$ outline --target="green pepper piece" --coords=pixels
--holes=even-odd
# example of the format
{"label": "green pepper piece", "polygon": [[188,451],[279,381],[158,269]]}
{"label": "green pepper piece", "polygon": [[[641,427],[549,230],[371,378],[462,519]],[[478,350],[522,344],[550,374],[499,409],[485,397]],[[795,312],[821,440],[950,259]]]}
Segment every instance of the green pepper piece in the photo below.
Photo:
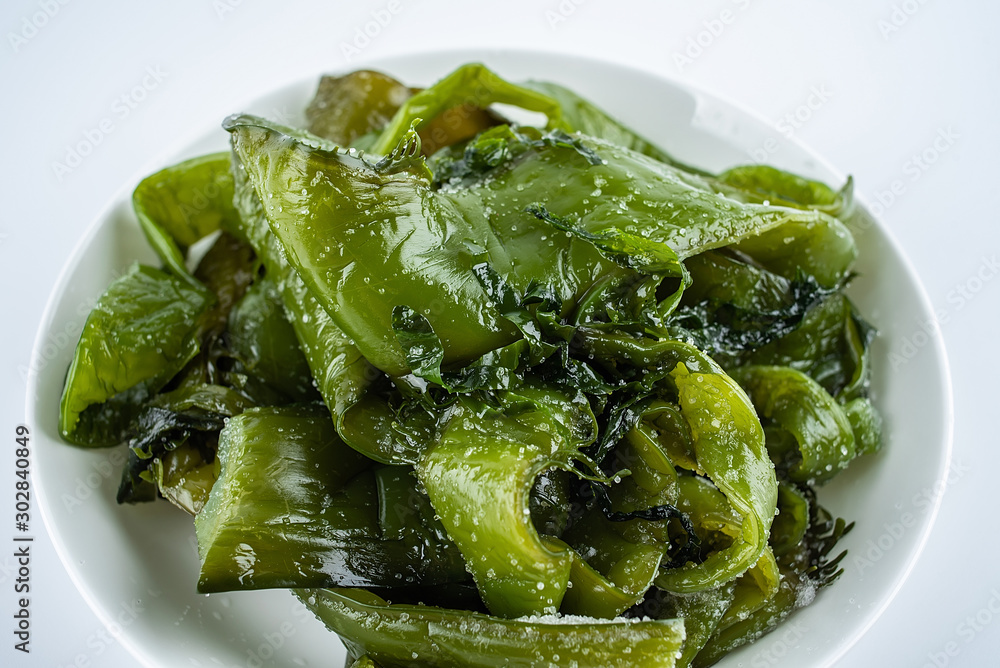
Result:
{"label": "green pepper piece", "polygon": [[757,563],[735,581],[734,598],[719,623],[719,628],[725,627],[737,620],[745,619],[764,607],[779,591],[781,577],[779,573],[779,567],[769,545],[765,549]]}
{"label": "green pepper piece", "polygon": [[[653,400],[643,412],[639,426],[651,445],[655,445],[661,456],[665,456],[673,468],[679,467],[692,471],[703,473],[698,464],[690,429],[682,413],[676,404],[661,400]],[[666,472],[663,462],[656,467]],[[676,486],[677,479],[675,470],[672,480]],[[655,456],[650,449],[651,456]]]}
{"label": "green pepper piece", "polygon": [[851,423],[839,404],[815,381],[808,376],[789,367],[763,366],[748,366],[732,370],[731,374],[747,391],[757,409],[763,417],[774,420],[778,425],[794,435],[801,460],[790,468],[788,474],[792,481],[822,483],[829,480],[849,464],[856,455],[855,439]]}
{"label": "green pepper piece", "polygon": [[843,220],[850,216],[853,206],[853,180],[849,177],[844,187],[839,191],[835,191],[823,183],[781,170],[771,166],[758,164],[740,166],[728,169],[712,180],[729,187],[720,189],[727,194],[746,201],[761,202],[768,201],[775,204],[797,208],[818,210]]}
{"label": "green pepper piece", "polygon": [[735,249],[748,254],[771,271],[792,280],[801,270],[812,276],[822,287],[831,288],[843,282],[857,255],[857,249],[852,235],[845,225],[838,219],[814,210],[808,210],[817,214],[815,218],[793,218],[785,224],[744,239],[735,244]]}
{"label": "green pepper piece", "polygon": [[323,76],[320,80],[317,92],[306,110],[309,132],[329,140],[340,146],[350,146],[360,137],[370,132],[384,128],[400,107],[411,95],[410,89],[395,79],[382,73],[370,70],[359,70],[339,77]]}
{"label": "green pepper piece", "polygon": [[563,442],[550,414],[530,403],[518,411],[477,413],[468,405],[461,406],[448,423],[440,439],[428,449],[417,466],[417,472],[443,525],[464,555],[484,602],[493,614],[505,617],[546,614],[558,609],[568,584],[572,560],[569,549],[543,541],[531,523],[529,497],[535,478],[550,468],[569,468],[574,451]]}
{"label": "green pepper piece", "polygon": [[810,505],[806,496],[794,486],[785,482],[779,482],[778,499],[778,513],[772,525],[770,538],[770,542],[774,555],[779,558],[796,550],[804,538],[809,527]]}
{"label": "green pepper piece", "polygon": [[586,618],[543,617],[508,620],[473,612],[424,606],[389,604],[373,594],[359,590],[310,590],[296,591],[297,596],[332,630],[341,636],[350,653],[356,656],[366,655],[388,668],[399,668],[416,665],[438,668],[459,668],[472,665],[488,667],[527,668],[545,665],[573,665],[582,668],[623,668],[637,666],[672,668],[684,639],[684,623],[680,620],[594,620]]}
{"label": "green pepper piece", "polygon": [[150,468],[157,489],[161,495],[173,504],[193,516],[197,515],[204,506],[216,479],[214,463],[208,463],[198,448],[185,442],[165,454],[161,459],[154,461]]}
{"label": "green pepper piece", "polygon": [[[60,434],[70,443],[88,446],[108,446],[118,444],[129,419],[120,419],[127,411],[116,401],[102,409],[102,404],[122,393],[142,385],[146,392],[155,392],[174,376],[200,350],[197,322],[211,304],[211,297],[205,290],[159,270],[136,264],[123,276],[112,283],[88,316],[68,372],[60,406]],[[118,424],[118,428],[97,429],[92,425],[111,422]],[[85,417],[80,430],[81,415],[88,411],[92,414]]]}
{"label": "green pepper piece", "polygon": [[[741,202],[716,193],[708,180],[635,152],[595,138],[546,136],[537,141],[524,134],[518,141],[508,140],[510,158],[481,174],[482,182],[454,193],[454,199],[480,209],[484,200],[490,203],[490,223],[512,258],[518,258],[514,268],[525,281],[545,276],[547,285],[558,262],[575,261],[573,245],[557,231],[539,226],[528,217],[541,207],[556,219],[570,221],[575,227],[593,235],[616,231],[667,245],[681,259],[730,244],[751,244],[756,258],[782,275],[800,268],[826,286],[839,284],[855,257],[852,235],[839,220],[817,211]],[[571,288],[594,282],[582,280],[589,267],[569,267],[580,273]],[[775,241],[779,242],[776,248],[760,248]],[[802,252],[785,253],[792,246]]]}
{"label": "green pepper piece", "polygon": [[243,240],[223,231],[201,259],[194,272],[194,277],[215,296],[215,303],[201,318],[202,339],[207,341],[219,337],[226,328],[229,314],[234,304],[242,298],[256,275],[258,266],[253,249]]}
{"label": "green pepper piece", "polygon": [[777,593],[759,608],[742,620],[731,619],[720,621],[719,626],[691,664],[693,668],[706,668],[716,663],[724,656],[735,649],[762,636],[772,630],[794,610],[798,595],[797,584],[800,580],[794,572],[782,568],[782,577]]}
{"label": "green pepper piece", "polygon": [[343,444],[337,437],[330,416],[323,408],[254,408],[230,419],[220,436],[218,458],[220,465],[218,481],[195,522],[201,559],[200,591],[336,585],[391,587],[406,584],[435,584],[464,581],[468,577],[459,551],[448,540],[443,528],[435,522],[426,498],[415,490],[411,472],[409,488],[404,488],[401,470],[369,470],[372,462]]}
{"label": "green pepper piece", "polygon": [[317,398],[308,363],[301,350],[294,328],[287,320],[277,287],[269,280],[265,278],[254,283],[230,312],[227,330],[227,341],[230,354],[241,362],[241,370],[258,377],[270,386],[276,388],[294,401],[307,401]]}
{"label": "green pepper piece", "polygon": [[882,446],[882,420],[880,415],[874,407],[868,398],[857,398],[844,405],[843,409],[851,426],[855,441],[855,447],[858,455],[876,453]]}
{"label": "green pepper piece", "polygon": [[677,594],[654,589],[641,606],[647,615],[656,619],[682,619],[685,627],[685,641],[677,661],[677,668],[687,668],[716,631],[718,625],[733,599],[735,584],[731,582],[715,588],[689,594]]}
{"label": "green pepper piece", "polygon": [[[640,601],[653,583],[664,555],[664,545],[637,543],[623,539],[599,511],[591,511],[578,522],[564,538],[574,547],[570,579],[571,584],[564,597],[560,610],[563,614],[612,619]],[[586,561],[580,554],[588,555]]]}
{"label": "green pepper piece", "polygon": [[[163,477],[163,468],[172,451],[181,446],[194,446],[202,463],[208,465],[214,460],[215,441],[227,418],[236,415],[253,406],[253,402],[240,393],[228,387],[208,384],[183,384],[172,391],[155,395],[137,413],[132,426],[135,435],[129,441],[128,459],[123,469],[117,497],[119,503],[134,503],[154,500],[156,489]],[[184,472],[174,472],[182,476],[200,466],[193,456],[185,459]]]}
{"label": "green pepper piece", "polygon": [[851,303],[845,299],[850,312],[844,323],[844,334],[846,355],[854,369],[845,387],[837,392],[835,396],[843,402],[848,402],[854,399],[867,396],[869,389],[871,368],[869,347],[877,334],[875,329],[858,315]]}
{"label": "green pepper piece", "polygon": [[688,515],[696,530],[712,549],[722,549],[738,539],[742,531],[742,523],[740,515],[733,510],[726,497],[711,481],[699,476],[684,475],[678,477],[678,508]]}
{"label": "green pepper piece", "polygon": [[[765,165],[750,165],[733,168],[709,180],[722,193],[744,202],[763,203],[820,212],[843,221],[851,214],[853,207],[853,182],[851,178],[838,193],[823,183]],[[749,253],[772,269],[788,278],[794,278],[798,268],[802,266],[803,257],[811,257],[812,272],[823,286],[832,287],[844,278],[840,258],[853,258],[855,252],[853,240],[840,229],[834,227],[818,231],[808,228],[797,230],[792,227],[779,232],[765,233],[761,238],[748,240],[739,245],[740,249]],[[833,264],[828,263],[831,258],[837,259]],[[825,267],[817,272],[816,267]]]}
{"label": "green pepper piece", "polygon": [[147,403],[147,407],[164,409],[174,412],[182,412],[196,410],[231,417],[239,414],[250,408],[254,407],[254,403],[232,389],[218,385],[205,384],[196,386],[187,386],[156,395]]}
{"label": "green pepper piece", "polygon": [[730,546],[712,553],[700,564],[691,563],[665,571],[656,578],[657,587],[680,593],[699,591],[734,579],[754,565],[766,548],[769,528],[774,517],[777,500],[777,483],[774,469],[765,448],[763,431],[747,395],[713,360],[687,343],[669,340],[654,341],[581,329],[578,334],[581,345],[599,363],[620,372],[624,365],[639,370],[639,377],[668,378],[677,392],[679,409],[690,429],[697,469],[704,472],[725,496],[731,506],[740,515],[740,530]]}
{"label": "green pepper piece", "polygon": [[288,319],[294,329],[318,389],[334,418],[338,433],[347,444],[377,461],[392,464],[415,463],[420,453],[403,439],[399,438],[392,427],[398,416],[385,401],[369,392],[370,386],[381,374],[368,363],[354,344],[332,319],[298,274],[286,261],[278,241],[271,232],[258,197],[250,183],[246,172],[236,160],[235,177],[236,204],[241,214],[241,231],[249,240],[262,260],[271,279],[281,286],[281,298]]}
{"label": "green pepper piece", "polygon": [[735,648],[758,639],[778,626],[794,609],[809,604],[815,597],[818,590],[834,581],[842,571],[836,568],[846,552],[830,560],[828,555],[837,542],[850,528],[841,520],[834,521],[822,507],[812,505],[810,509],[810,524],[805,536],[792,550],[783,554],[778,565],[780,579],[776,593],[757,609],[746,615],[735,614],[736,610],[729,610],[719,624],[713,636],[692,665],[699,667],[708,667]]}
{"label": "green pepper piece", "polygon": [[[511,343],[517,331],[492,308],[473,269],[495,245],[486,221],[465,219],[447,199],[435,195],[424,180],[392,164],[378,167],[333,147],[287,134],[284,130],[259,119],[244,116],[229,119],[225,127],[233,133],[233,146],[262,202],[273,233],[279,239],[289,261],[332,318],[374,366],[392,375],[405,375],[411,370],[391,329],[393,307],[407,305],[425,316],[445,345],[447,363],[470,361],[493,349]],[[416,154],[419,142],[413,132],[405,138],[414,146],[400,145],[396,162],[426,168]]]}
{"label": "green pepper piece", "polygon": [[674,465],[665,449],[660,446],[661,435],[653,422],[657,416],[651,415],[656,409],[643,411],[641,421],[626,434],[612,455],[612,470],[628,470],[631,474],[612,487],[610,493],[616,510],[628,512],[658,505],[676,503],[678,478]]}
{"label": "green pepper piece", "polygon": [[717,251],[708,251],[684,260],[692,279],[692,284],[684,294],[685,303],[695,303],[710,300],[717,303],[728,304],[743,310],[759,312],[775,312],[788,307],[792,301],[791,281],[736,257]]}
{"label": "green pepper piece", "polygon": [[[430,121],[445,111],[460,104],[470,104],[483,109],[493,103],[511,104],[527,110],[545,113],[548,118],[549,127],[566,129],[560,105],[554,100],[546,95],[506,81],[481,64],[465,64],[429,87],[417,93],[405,102],[371,148],[371,152],[384,155],[389,153],[401,140],[416,120]],[[421,128],[419,121],[416,127]]]}
{"label": "green pepper piece", "polygon": [[191,159],[159,171],[140,182],[133,194],[133,206],[141,228],[150,244],[170,271],[179,278],[190,281],[191,275],[185,264],[188,247],[218,229],[230,229],[236,225],[238,215],[233,206],[233,184],[228,153],[217,153]]}

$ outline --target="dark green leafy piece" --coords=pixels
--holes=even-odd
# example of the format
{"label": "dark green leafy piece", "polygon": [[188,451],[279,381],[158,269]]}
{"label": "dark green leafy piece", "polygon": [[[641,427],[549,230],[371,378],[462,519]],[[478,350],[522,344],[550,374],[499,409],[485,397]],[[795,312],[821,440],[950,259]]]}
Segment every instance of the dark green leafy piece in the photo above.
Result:
{"label": "dark green leafy piece", "polygon": [[302,353],[294,328],[288,321],[276,286],[268,279],[257,281],[234,306],[229,315],[226,340],[229,354],[239,360],[241,372],[255,376],[268,386],[276,389],[293,401],[310,401],[317,397],[307,360]]}
{"label": "dark green leafy piece", "polygon": [[228,153],[218,153],[192,159],[162,170],[144,179],[134,191],[133,204],[140,226],[150,244],[164,262],[165,266],[179,278],[190,280],[190,274],[185,263],[187,252],[191,245],[218,229],[232,229],[238,217],[233,206],[233,182],[229,167]]}
{"label": "dark green leafy piece", "polygon": [[832,395],[844,401],[867,394],[870,371],[868,359],[868,349],[875,334],[873,329],[857,317],[849,300],[841,294],[834,294],[818,303],[806,313],[798,327],[783,336],[748,353],[740,361],[745,364],[791,367],[808,375]]}
{"label": "dark green leafy piece", "polygon": [[724,365],[730,365],[748,353],[784,336],[799,327],[807,313],[836,290],[821,287],[810,277],[800,274],[792,282],[754,264],[745,256],[710,251],[688,259],[685,263],[691,275],[691,285],[685,292],[682,304],[671,316],[669,324],[673,336],[693,339],[700,348],[713,355]]}
{"label": "dark green leafy piece", "polygon": [[[156,269],[134,264],[126,274],[111,284],[89,315],[68,372],[60,408],[60,432],[65,439],[78,445],[107,446],[119,443],[122,431],[128,426],[129,400],[117,400],[102,409],[104,404],[118,395],[142,385],[145,389],[139,392],[155,392],[174,376],[199,351],[198,320],[211,304],[211,298],[205,290]],[[81,420],[81,414],[88,410],[92,413]]]}
{"label": "dark green leafy piece", "polygon": [[[130,431],[133,435],[129,442],[128,460],[123,470],[117,497],[119,503],[132,503],[153,500],[163,475],[162,464],[171,452],[184,445],[193,448],[203,464],[212,464],[215,456],[215,439],[229,417],[239,414],[254,405],[245,396],[225,386],[203,384],[182,386],[174,390],[156,395],[139,410]],[[192,460],[186,467],[193,470],[198,464]]]}

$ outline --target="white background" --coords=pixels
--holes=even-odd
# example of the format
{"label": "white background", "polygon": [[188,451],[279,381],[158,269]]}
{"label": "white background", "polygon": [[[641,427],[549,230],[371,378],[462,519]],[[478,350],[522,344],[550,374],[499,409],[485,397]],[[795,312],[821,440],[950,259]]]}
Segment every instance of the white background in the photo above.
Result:
{"label": "white background", "polygon": [[[421,50],[516,47],[586,55],[650,70],[734,100],[810,145],[842,171],[854,174],[860,196],[883,207],[882,219],[912,260],[937,311],[952,367],[956,416],[952,479],[925,552],[890,608],[840,664],[844,666],[992,666],[1000,664],[1000,536],[996,497],[1000,452],[997,433],[1000,313],[998,184],[1000,81],[1000,3],[930,0],[716,0],[711,2],[509,1],[493,5],[425,0],[266,3],[262,0],[177,0],[167,3],[4,0],[0,15],[0,157],[0,287],[4,314],[0,342],[0,527],[13,517],[13,431],[25,418],[25,377],[37,326],[58,274],[77,242],[119,187],[133,184],[211,119],[239,110],[243,102],[311,72],[351,70],[368,59]],[[13,560],[5,527],[0,529],[0,664],[19,666],[132,666],[133,661],[80,598],[34,516],[31,608],[33,627],[30,657],[12,650]],[[66,162],[68,148],[88,139],[96,147],[68,172],[55,165]],[[357,36],[376,10],[385,16],[397,10],[367,43]],[[921,355],[920,323],[914,323],[913,348],[899,347],[899,355]]]}

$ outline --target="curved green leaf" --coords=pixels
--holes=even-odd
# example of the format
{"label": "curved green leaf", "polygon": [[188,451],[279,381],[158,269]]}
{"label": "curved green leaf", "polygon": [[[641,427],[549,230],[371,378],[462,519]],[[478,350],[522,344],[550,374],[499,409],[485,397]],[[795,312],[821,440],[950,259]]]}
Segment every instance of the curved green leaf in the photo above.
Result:
{"label": "curved green leaf", "polygon": [[431,668],[460,668],[466,666],[529,668],[541,665],[562,664],[588,668],[626,668],[638,665],[654,668],[672,668],[684,638],[684,624],[679,620],[597,620],[569,617],[545,617],[508,620],[468,611],[436,608],[432,606],[392,605],[372,594],[358,590],[327,590],[302,590],[296,594],[329,628],[339,634],[353,654],[365,654],[386,667],[412,666],[415,662]]}
{"label": "curved green leaf", "polygon": [[230,167],[230,155],[224,152],[194,158],[162,170],[144,179],[133,192],[133,206],[141,228],[150,244],[164,262],[165,266],[179,278],[190,280],[190,273],[185,264],[188,247],[218,229],[233,229],[239,216],[233,206],[233,182]]}
{"label": "curved green leaf", "polygon": [[781,427],[795,436],[801,460],[793,465],[788,472],[791,479],[798,482],[822,483],[827,481],[848,465],[856,455],[855,439],[851,424],[841,407],[818,383],[806,375],[789,367],[763,366],[748,366],[732,370],[732,375],[747,391],[762,416],[773,420]]}
{"label": "curved green leaf", "polygon": [[[114,445],[120,441],[106,441],[78,429],[81,414],[90,407],[97,407],[119,394],[142,384],[151,392],[155,392],[199,352],[198,320],[211,304],[211,298],[204,289],[153,268],[136,264],[123,276],[112,283],[88,316],[68,372],[60,406],[60,431],[64,439],[79,445]],[[89,427],[91,417],[83,422]]]}

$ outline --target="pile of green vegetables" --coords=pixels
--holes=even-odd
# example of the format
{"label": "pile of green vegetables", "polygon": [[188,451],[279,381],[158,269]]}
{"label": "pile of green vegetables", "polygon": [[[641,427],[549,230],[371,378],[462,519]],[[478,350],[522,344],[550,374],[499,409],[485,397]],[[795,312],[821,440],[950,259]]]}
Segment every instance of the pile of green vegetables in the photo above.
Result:
{"label": "pile of green vegetables", "polygon": [[[816,505],[814,489],[880,446],[880,419],[867,397],[872,333],[843,293],[857,249],[844,221],[852,212],[851,194],[760,164],[711,175],[678,162],[569,90],[547,82],[509,83],[481,65],[466,65],[422,91],[370,70],[323,78],[301,129],[242,114],[225,119],[233,151],[188,160],[144,179],[133,194],[136,216],[163,267],[137,265],[111,284],[87,320],[67,377],[60,409],[61,434],[76,445],[129,447],[117,500],[130,503],[163,497],[194,515],[201,562],[200,592],[289,587],[344,641],[354,666],[707,666],[770,630],[840,574],[830,549],[848,528]],[[513,124],[490,107],[496,103],[546,115],[544,128]]]}

